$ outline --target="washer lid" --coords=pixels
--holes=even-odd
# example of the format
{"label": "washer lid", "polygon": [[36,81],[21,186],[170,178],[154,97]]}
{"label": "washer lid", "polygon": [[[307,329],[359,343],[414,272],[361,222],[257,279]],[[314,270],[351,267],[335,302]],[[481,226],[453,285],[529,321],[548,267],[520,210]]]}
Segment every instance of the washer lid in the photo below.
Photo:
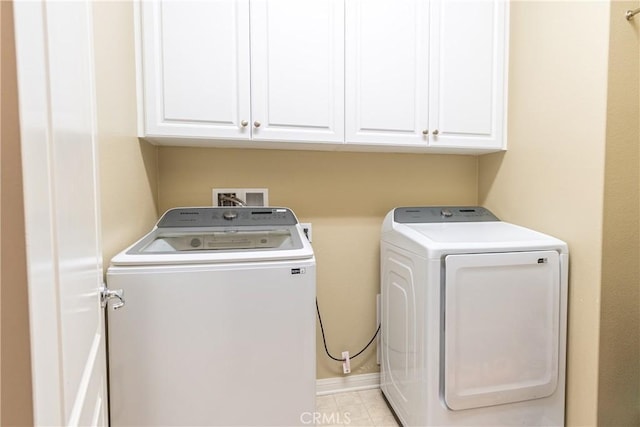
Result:
{"label": "washer lid", "polygon": [[143,254],[147,253],[166,254],[192,252],[210,252],[260,250],[287,250],[302,249],[303,245],[295,226],[279,227],[269,226],[267,227],[242,227],[226,229],[222,228],[212,228],[166,229],[160,228],[149,234],[129,250],[128,254]]}
{"label": "washer lid", "polygon": [[285,208],[249,208],[245,207],[219,208],[179,208],[170,210],[162,216],[153,230],[133,245],[112,259],[112,265],[143,265],[241,262],[313,258],[313,251],[292,211]]}

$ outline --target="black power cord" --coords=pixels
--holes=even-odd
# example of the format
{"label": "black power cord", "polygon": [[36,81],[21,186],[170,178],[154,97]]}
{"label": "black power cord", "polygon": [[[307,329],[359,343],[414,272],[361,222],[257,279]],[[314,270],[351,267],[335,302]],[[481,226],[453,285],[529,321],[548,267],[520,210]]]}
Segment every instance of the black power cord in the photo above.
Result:
{"label": "black power cord", "polygon": [[[326,354],[332,359],[336,361],[343,362],[347,360],[345,359],[337,358],[331,355],[328,349],[324,330],[317,298],[316,299],[316,306],[318,318],[321,329],[322,337],[325,350]],[[365,351],[373,342],[377,336],[380,330],[381,325],[379,323],[375,333],[371,339],[365,347],[353,356],[350,357],[351,360],[354,359]]]}

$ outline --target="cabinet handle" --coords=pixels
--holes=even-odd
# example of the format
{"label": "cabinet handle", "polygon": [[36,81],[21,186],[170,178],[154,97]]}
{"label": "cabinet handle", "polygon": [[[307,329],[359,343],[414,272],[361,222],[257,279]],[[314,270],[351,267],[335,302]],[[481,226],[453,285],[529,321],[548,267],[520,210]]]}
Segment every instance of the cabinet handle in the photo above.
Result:
{"label": "cabinet handle", "polygon": [[240,124],[241,124],[242,128],[243,127],[249,126],[248,125],[249,122],[246,120],[242,120]]}
{"label": "cabinet handle", "polygon": [[435,136],[436,136],[440,133],[439,132],[437,129],[435,130],[431,133]]}
{"label": "cabinet handle", "polygon": [[422,132],[423,135],[427,135],[429,134],[429,130],[428,129],[424,129]]}
{"label": "cabinet handle", "polygon": [[262,124],[258,121],[255,121],[254,123],[254,127],[259,128],[261,125]]}

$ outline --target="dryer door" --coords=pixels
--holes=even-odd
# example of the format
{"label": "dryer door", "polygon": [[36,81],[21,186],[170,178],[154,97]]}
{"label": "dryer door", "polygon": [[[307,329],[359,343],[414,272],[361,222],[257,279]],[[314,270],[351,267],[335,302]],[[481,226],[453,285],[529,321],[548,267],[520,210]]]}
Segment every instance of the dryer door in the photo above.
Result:
{"label": "dryer door", "polygon": [[443,355],[441,392],[448,407],[453,410],[460,410],[539,398],[551,395],[556,390],[559,364],[560,281],[559,254],[554,251],[448,255],[445,259]]}

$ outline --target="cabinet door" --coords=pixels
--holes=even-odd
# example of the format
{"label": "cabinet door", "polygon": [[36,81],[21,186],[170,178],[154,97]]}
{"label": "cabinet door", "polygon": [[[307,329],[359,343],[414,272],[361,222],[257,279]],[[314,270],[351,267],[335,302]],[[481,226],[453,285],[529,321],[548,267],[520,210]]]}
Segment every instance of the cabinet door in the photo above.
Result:
{"label": "cabinet door", "polygon": [[254,140],[291,140],[303,142],[344,142],[344,0],[251,0],[251,50],[252,72],[251,80],[252,102],[252,134]]}
{"label": "cabinet door", "polygon": [[144,136],[161,136],[250,138],[250,126],[242,127],[242,121],[250,122],[249,13],[249,0],[214,0],[210,1],[167,1],[141,2],[142,48],[142,69],[144,84]]}
{"label": "cabinet door", "polygon": [[503,0],[433,0],[432,5],[432,33],[430,62],[431,66],[430,85],[431,89],[429,110],[431,131],[430,147],[503,149],[505,116],[506,59],[507,3]]}
{"label": "cabinet door", "polygon": [[428,129],[428,59],[429,17],[428,2],[420,0],[348,0],[346,4],[346,132],[346,143],[361,143],[387,145],[427,145],[427,138],[422,131]]}

